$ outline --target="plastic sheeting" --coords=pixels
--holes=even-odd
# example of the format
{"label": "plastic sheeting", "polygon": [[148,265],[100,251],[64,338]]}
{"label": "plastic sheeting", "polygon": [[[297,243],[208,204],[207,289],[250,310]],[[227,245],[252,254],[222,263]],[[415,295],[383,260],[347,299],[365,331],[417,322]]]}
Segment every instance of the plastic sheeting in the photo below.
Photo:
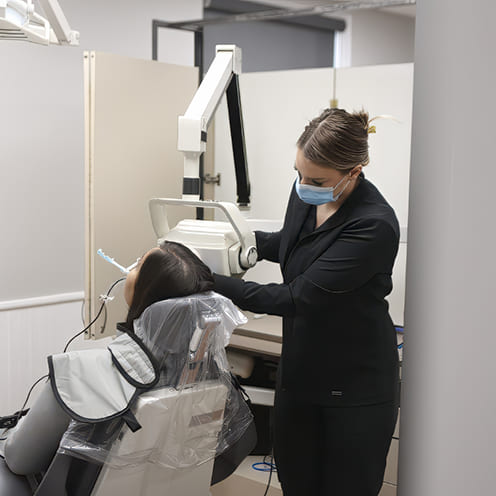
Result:
{"label": "plastic sheeting", "polygon": [[201,464],[221,453],[237,441],[252,421],[252,414],[231,374],[225,350],[234,328],[246,322],[246,318],[229,299],[215,293],[210,292],[191,296],[166,300],[150,305],[134,323],[134,331],[159,364],[160,378],[153,390],[143,393],[131,409],[143,427],[133,434],[120,419],[97,423],[87,423],[72,421],[60,444],[59,452],[106,464],[115,468],[154,463],[170,468],[186,468]]}

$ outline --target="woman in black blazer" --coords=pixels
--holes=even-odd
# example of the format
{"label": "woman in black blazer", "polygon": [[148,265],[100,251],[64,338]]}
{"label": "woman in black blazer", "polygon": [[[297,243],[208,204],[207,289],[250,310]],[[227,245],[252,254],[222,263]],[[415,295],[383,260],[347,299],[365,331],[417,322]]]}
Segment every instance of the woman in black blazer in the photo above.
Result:
{"label": "woman in black blazer", "polygon": [[391,274],[399,243],[399,225],[393,210],[372,183],[365,179],[361,169],[369,162],[368,150],[369,118],[365,112],[350,114],[340,109],[329,109],[308,124],[298,141],[295,165],[298,176],[291,193],[282,230],[275,233],[256,232],[259,257],[280,264],[284,282],[280,284],[262,284],[216,275],[214,290],[229,297],[242,309],[283,316],[283,346],[278,372],[274,417],[274,453],[279,477],[285,496],[300,495],[377,496],[382,485],[387,454],[396,422],[398,407],[398,357],[395,331],[385,298],[392,290]]}

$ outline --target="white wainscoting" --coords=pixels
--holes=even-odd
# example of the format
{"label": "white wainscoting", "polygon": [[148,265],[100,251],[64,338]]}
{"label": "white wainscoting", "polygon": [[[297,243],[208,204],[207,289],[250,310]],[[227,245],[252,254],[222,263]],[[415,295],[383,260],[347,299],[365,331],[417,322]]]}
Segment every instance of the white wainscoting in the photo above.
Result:
{"label": "white wainscoting", "polygon": [[[21,408],[30,387],[36,380],[47,373],[47,355],[62,352],[67,341],[84,327],[81,316],[81,307],[83,299],[83,292],[4,302],[0,302],[0,416],[10,414]],[[108,339],[92,342],[79,337],[71,345],[70,349],[106,346]],[[36,398],[36,388],[31,397]]]}

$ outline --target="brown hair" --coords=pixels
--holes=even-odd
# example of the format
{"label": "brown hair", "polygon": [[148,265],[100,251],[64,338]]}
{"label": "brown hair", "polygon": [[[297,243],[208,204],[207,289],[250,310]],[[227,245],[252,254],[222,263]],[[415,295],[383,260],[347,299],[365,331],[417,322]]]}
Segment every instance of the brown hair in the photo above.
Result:
{"label": "brown hair", "polygon": [[342,109],[331,108],[325,110],[322,114],[312,120],[305,128],[297,142],[297,146],[301,149],[305,158],[318,165],[327,166],[340,171],[348,171],[360,164],[365,167],[369,162],[368,146],[369,118],[368,113],[364,111],[349,113]]}
{"label": "brown hair", "polygon": [[132,331],[134,319],[138,318],[147,307],[156,302],[170,298],[185,296],[211,290],[214,283],[213,276],[209,268],[190,250],[185,246],[179,243],[167,241],[160,246],[160,250],[151,251],[141,265],[135,284],[134,295],[128,313],[125,326]]}

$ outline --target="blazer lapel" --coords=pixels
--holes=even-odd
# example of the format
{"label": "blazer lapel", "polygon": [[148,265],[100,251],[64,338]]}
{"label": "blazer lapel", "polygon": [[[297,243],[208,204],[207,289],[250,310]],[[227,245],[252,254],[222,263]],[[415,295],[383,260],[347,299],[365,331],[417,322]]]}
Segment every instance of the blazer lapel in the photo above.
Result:
{"label": "blazer lapel", "polygon": [[[280,253],[279,257],[281,268],[284,273],[291,254],[298,242],[298,238],[302,227],[312,206],[304,202],[298,197],[293,186],[285,221],[285,232],[281,240]],[[303,239],[314,237],[318,238],[322,236],[327,237],[325,233],[334,229],[347,221],[355,203],[358,201],[362,194],[362,183],[356,189],[334,215],[328,219],[317,229],[307,235]],[[304,266],[308,267],[316,257],[320,256],[320,251],[316,249],[315,253],[309,251],[306,256]],[[363,172],[360,177],[364,179]],[[299,269],[303,270],[301,266]]]}
{"label": "blazer lapel", "polygon": [[281,268],[283,270],[285,266],[290,253],[297,242],[300,231],[312,205],[310,205],[305,203],[298,197],[293,187],[286,215],[284,234],[281,241],[279,257]]}

